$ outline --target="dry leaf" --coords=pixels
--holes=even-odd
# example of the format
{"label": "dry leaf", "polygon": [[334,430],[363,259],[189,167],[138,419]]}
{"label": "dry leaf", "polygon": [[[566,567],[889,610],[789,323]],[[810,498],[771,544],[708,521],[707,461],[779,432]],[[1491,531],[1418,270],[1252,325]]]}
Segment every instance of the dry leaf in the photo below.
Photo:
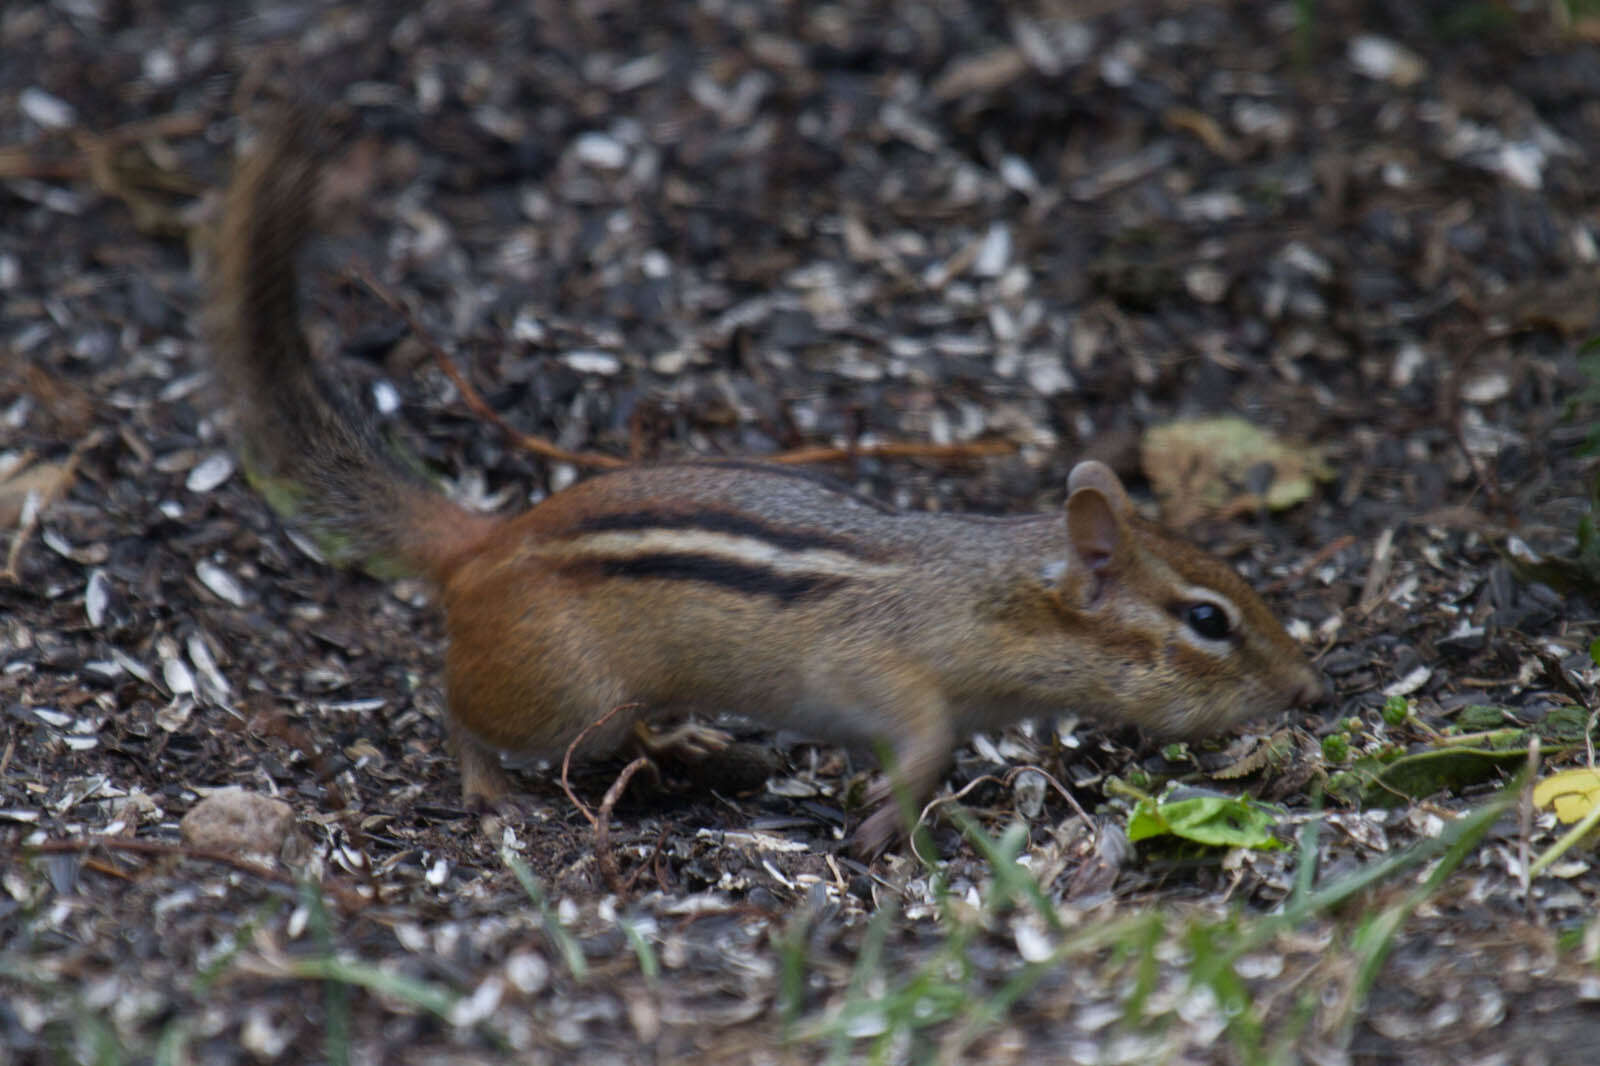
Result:
{"label": "dry leaf", "polygon": [[16,581],[18,572],[18,563],[22,549],[43,511],[66,491],[72,481],[81,456],[105,438],[106,430],[93,431],[76,446],[66,460],[59,463],[41,463],[28,467],[18,467],[0,483],[0,529],[16,526],[17,531],[6,554],[4,570],[0,570],[0,579]]}
{"label": "dry leaf", "polygon": [[1147,430],[1141,444],[1141,463],[1169,521],[1179,526],[1205,514],[1233,515],[1258,509],[1262,504],[1274,510],[1289,508],[1313,495],[1315,479],[1328,477],[1328,471],[1315,449],[1283,441],[1243,419],[1225,416],[1174,422]]}

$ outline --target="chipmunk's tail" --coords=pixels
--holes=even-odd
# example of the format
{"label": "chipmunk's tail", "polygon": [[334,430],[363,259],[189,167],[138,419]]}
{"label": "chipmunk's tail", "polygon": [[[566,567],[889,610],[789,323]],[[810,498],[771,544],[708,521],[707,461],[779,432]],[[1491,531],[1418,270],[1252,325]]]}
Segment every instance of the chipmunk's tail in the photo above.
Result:
{"label": "chipmunk's tail", "polygon": [[244,467],[275,508],[303,522],[325,550],[343,561],[356,561],[380,573],[420,572],[440,581],[499,521],[463,509],[447,498],[388,444],[372,416],[318,367],[300,323],[297,258],[314,224],[319,178],[317,143],[324,134],[302,106],[290,108],[240,163],[227,194],[222,219],[212,247],[207,333],[223,388],[233,406]]}

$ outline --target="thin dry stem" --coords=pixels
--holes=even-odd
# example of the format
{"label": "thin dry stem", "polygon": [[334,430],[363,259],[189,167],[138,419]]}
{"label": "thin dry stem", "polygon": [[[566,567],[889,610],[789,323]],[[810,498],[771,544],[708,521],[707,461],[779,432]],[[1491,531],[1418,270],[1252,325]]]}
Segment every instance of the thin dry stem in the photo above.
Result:
{"label": "thin dry stem", "polygon": [[573,753],[590,733],[608,722],[621,711],[640,708],[639,703],[624,703],[614,707],[599,718],[585,727],[571,742],[564,753],[561,767],[560,782],[562,789],[574,806],[593,828],[598,828],[598,821],[593,811],[577,797],[569,782],[569,770]]}
{"label": "thin dry stem", "polygon": [[[364,269],[352,268],[347,274],[405,320],[408,328],[457,388],[466,406],[476,415],[493,425],[518,447],[542,457],[583,467],[613,469],[630,465],[628,460],[592,451],[572,452],[536,435],[524,433],[507,423],[483,398],[456,363],[430,335],[407,305],[395,294]],[[849,461],[862,458],[923,458],[945,461],[967,460],[1014,453],[1017,444],[997,438],[958,443],[888,442],[849,445],[845,447],[810,446],[761,457],[762,461],[790,465]]]}
{"label": "thin dry stem", "polygon": [[650,758],[642,755],[635,758],[620,772],[603,797],[594,826],[594,851],[597,862],[612,892],[620,897],[625,896],[627,888],[621,881],[609,837],[610,817],[616,803],[632,778],[637,772],[650,764]]}
{"label": "thin dry stem", "polygon": [[403,318],[411,332],[455,385],[468,408],[479,417],[491,423],[519,447],[542,457],[579,466],[613,469],[627,465],[627,461],[601,453],[568,451],[543,438],[522,432],[509,424],[486,402],[454,361],[432,337],[406,304],[367,271],[354,267],[348,274],[393,311]]}
{"label": "thin dry stem", "polygon": [[945,444],[922,442],[888,442],[850,445],[846,447],[817,446],[801,448],[762,457],[765,462],[796,465],[848,461],[861,458],[924,458],[948,461],[982,458],[1014,453],[1018,447],[1014,442],[997,439],[987,439]]}

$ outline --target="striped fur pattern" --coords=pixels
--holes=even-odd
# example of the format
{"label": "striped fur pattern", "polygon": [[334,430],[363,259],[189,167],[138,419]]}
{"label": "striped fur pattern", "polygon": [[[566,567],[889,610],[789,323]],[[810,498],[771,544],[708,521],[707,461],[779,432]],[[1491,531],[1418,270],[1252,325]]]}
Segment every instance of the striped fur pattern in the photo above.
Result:
{"label": "striped fur pattern", "polygon": [[[1064,512],[1007,519],[897,512],[818,476],[743,462],[696,462],[629,468],[588,479],[511,518],[475,515],[448,501],[385,452],[378,436],[315,363],[296,322],[294,256],[309,227],[314,173],[303,134],[291,128],[274,133],[240,169],[228,198],[215,278],[211,337],[251,464],[300,491],[308,520],[432,579],[447,616],[449,715],[468,799],[494,801],[506,793],[499,751],[558,759],[588,728],[620,705],[635,706],[584,737],[584,755],[615,750],[652,716],[731,711],[833,740],[886,747],[895,780],[917,798],[930,794],[962,736],[1031,716],[1081,711],[1166,735],[1196,736],[1313,698],[1318,678],[1269,610],[1227,565],[1140,520],[1112,471],[1097,462],[1075,467]],[[898,831],[898,812],[886,801],[857,834],[858,851],[879,851]]]}

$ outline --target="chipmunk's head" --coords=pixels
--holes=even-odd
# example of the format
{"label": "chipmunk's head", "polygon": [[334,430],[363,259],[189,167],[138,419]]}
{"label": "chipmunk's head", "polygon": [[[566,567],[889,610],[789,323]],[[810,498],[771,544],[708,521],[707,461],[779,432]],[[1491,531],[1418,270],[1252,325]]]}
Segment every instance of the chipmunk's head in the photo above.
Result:
{"label": "chipmunk's head", "polygon": [[1014,613],[1024,652],[1018,676],[1024,699],[1137,725],[1163,737],[1202,737],[1244,720],[1313,702],[1322,692],[1322,680],[1261,598],[1223,561],[1139,518],[1115,473],[1101,462],[1085,461],[1072,469],[1065,512],[1065,560],[1049,560],[1040,572],[1040,610],[1028,606]]}

